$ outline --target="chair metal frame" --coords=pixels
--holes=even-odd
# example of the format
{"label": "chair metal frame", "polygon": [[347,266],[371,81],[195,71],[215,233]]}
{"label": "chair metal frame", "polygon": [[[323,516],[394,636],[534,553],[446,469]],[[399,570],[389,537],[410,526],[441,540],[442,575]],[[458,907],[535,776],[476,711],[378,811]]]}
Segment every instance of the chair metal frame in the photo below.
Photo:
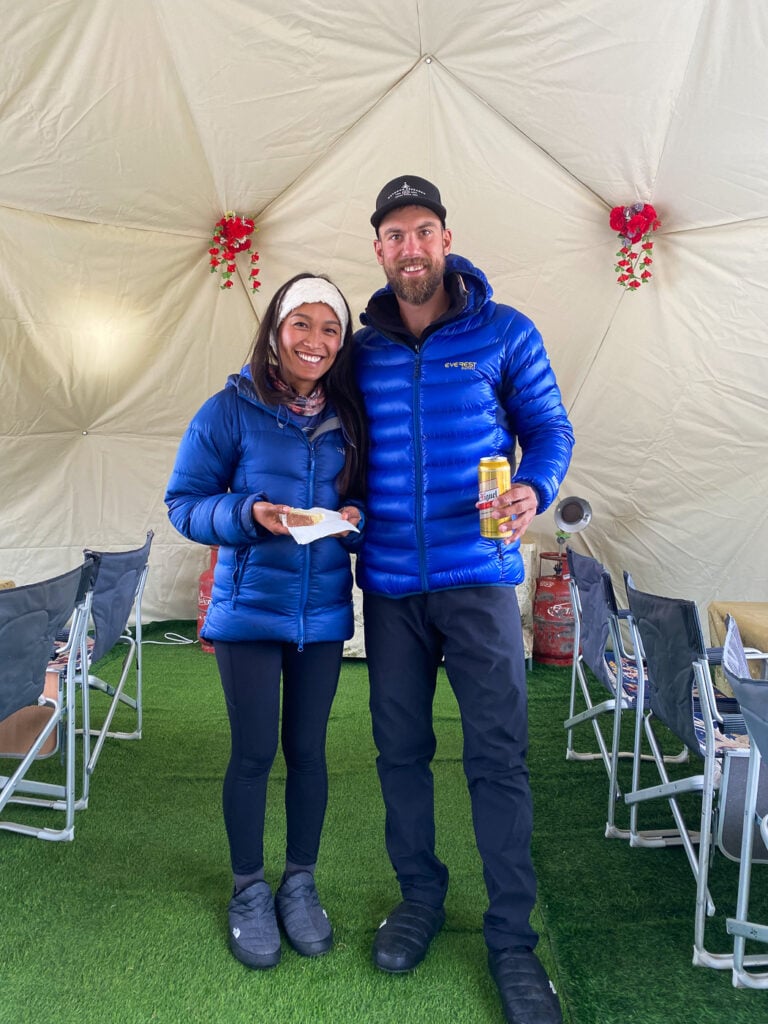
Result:
{"label": "chair metal frame", "polygon": [[[136,549],[120,552],[110,552],[85,549],[85,553],[98,563],[89,612],[93,627],[93,644],[80,664],[78,679],[81,688],[82,726],[78,731],[85,739],[83,793],[78,806],[87,806],[90,779],[95,769],[107,738],[126,740],[141,740],[143,727],[143,684],[141,603],[149,567],[149,555],[154,533],[149,529],[144,545]],[[116,685],[108,683],[89,670],[119,644],[127,646]],[[111,727],[114,716],[121,702],[136,712],[135,727],[130,731],[113,731]],[[103,693],[109,698],[106,714],[97,729],[91,721],[91,691]],[[131,668],[135,668],[135,696],[125,692]],[[127,625],[132,611],[135,622],[133,636]]]}
{"label": "chair metal frame", "polygon": [[[634,758],[635,750],[620,751],[622,713],[635,710],[637,696],[637,670],[635,654],[627,647],[621,625],[628,617],[627,611],[618,607],[610,574],[597,559],[576,553],[569,546],[566,550],[569,572],[569,585],[574,616],[574,635],[569,714],[563,725],[567,732],[566,759],[582,761],[602,759],[609,779],[608,806],[605,833],[606,838],[630,839],[630,831],[615,824],[615,807],[621,795],[618,779],[618,760]],[[586,722],[591,722],[598,748],[596,752],[576,751],[574,744],[574,728]],[[593,702],[585,669],[585,665],[605,688],[610,697],[598,703]],[[612,715],[612,735],[610,752],[599,722],[600,716]],[[676,830],[657,830],[646,834],[648,839],[672,837]],[[685,761],[688,755],[686,748],[680,754],[666,757],[666,761]],[[579,692],[585,709],[577,713],[576,707]]]}
{"label": "chair metal frame", "polygon": [[[759,814],[757,810],[758,784],[761,765],[768,762],[768,680],[754,680],[749,671],[747,657],[736,622],[731,615],[726,619],[726,634],[723,648],[722,669],[740,704],[750,737],[750,748],[743,822],[736,914],[726,920],[727,932],[734,937],[733,948],[732,983],[736,988],[768,989],[768,971],[758,971],[749,969],[768,965],[768,955],[746,954],[747,939],[768,945],[768,925],[749,921],[749,904],[755,828],[768,852],[768,814]],[[764,672],[768,665],[768,653],[751,651],[752,657],[763,658]]]}
{"label": "chair metal frame", "polygon": [[[64,824],[60,827],[40,826],[0,819],[0,829],[50,841],[70,841],[74,839],[75,812],[78,808],[76,793],[76,699],[78,663],[86,653],[86,634],[95,561],[87,556],[81,566],[62,575],[8,591],[8,599],[0,595],[0,601],[12,602],[21,597],[26,604],[25,614],[48,615],[47,627],[18,656],[27,661],[23,671],[28,673],[29,686],[19,708],[34,701],[51,710],[51,714],[13,772],[0,777],[0,814],[10,803],[64,812]],[[52,783],[30,778],[29,773],[45,742],[55,729],[60,730],[64,783]],[[45,676],[56,638],[69,621],[68,640],[57,652],[57,660],[63,660],[57,697],[44,695]],[[54,608],[46,603],[46,590],[58,591]]]}
{"label": "chair metal frame", "polygon": [[[632,790],[624,795],[630,809],[631,846],[669,845],[669,841],[645,842],[637,829],[638,805],[646,800],[667,799],[676,827],[677,841],[683,846],[696,882],[693,965],[730,970],[734,955],[710,952],[705,946],[705,918],[714,914],[715,908],[708,886],[709,863],[716,844],[714,826],[716,772],[725,757],[748,757],[748,750],[718,749],[714,730],[737,732],[746,730],[733,701],[728,702],[728,715],[724,715],[712,681],[708,654],[696,605],[691,601],[645,593],[636,589],[630,575],[625,573],[633,645],[638,654],[638,708],[644,707],[646,686],[649,690],[649,711],[636,714]],[[703,771],[678,779],[670,779],[664,762],[661,747],[652,727],[657,719],[703,761]],[[640,786],[640,752],[644,733],[662,783],[652,786]],[[700,793],[701,809],[698,831],[688,830],[677,797],[684,793]],[[703,740],[697,734],[694,721],[695,708],[700,709]]]}

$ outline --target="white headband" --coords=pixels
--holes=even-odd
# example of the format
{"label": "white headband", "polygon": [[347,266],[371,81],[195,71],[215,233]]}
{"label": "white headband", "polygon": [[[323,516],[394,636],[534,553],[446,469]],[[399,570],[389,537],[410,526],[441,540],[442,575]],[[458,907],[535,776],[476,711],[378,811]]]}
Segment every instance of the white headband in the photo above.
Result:
{"label": "white headband", "polygon": [[341,341],[342,345],[348,327],[349,317],[344,300],[336,286],[322,278],[310,277],[300,279],[292,284],[282,297],[278,312],[277,323],[278,327],[293,310],[306,303],[323,303],[329,306],[337,316],[341,326]]}

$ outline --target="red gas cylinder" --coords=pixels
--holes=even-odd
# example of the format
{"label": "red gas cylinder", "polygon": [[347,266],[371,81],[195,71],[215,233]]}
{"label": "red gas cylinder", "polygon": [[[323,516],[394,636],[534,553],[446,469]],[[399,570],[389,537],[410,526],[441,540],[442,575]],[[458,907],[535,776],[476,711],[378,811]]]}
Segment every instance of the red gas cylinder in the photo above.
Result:
{"label": "red gas cylinder", "polygon": [[[545,665],[564,666],[572,662],[574,634],[574,622],[569,583],[570,578],[566,556],[557,553],[545,552],[540,555],[540,574],[537,580],[533,608],[533,659]],[[544,562],[551,563],[551,573],[545,573]]]}
{"label": "red gas cylinder", "polygon": [[214,573],[217,557],[218,547],[213,546],[210,552],[210,566],[199,576],[198,605],[197,634],[200,644],[201,650],[207,653],[214,653],[213,645],[200,636],[201,632],[209,604],[210,604]]}

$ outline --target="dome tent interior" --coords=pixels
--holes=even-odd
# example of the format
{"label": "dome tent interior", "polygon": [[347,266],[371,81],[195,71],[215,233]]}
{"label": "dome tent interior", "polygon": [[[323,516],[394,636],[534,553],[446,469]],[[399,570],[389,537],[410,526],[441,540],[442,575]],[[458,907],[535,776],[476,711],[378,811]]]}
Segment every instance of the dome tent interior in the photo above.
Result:
{"label": "dome tent interior", "polygon": [[[761,1],[684,0],[619,8],[605,0],[478,0],[473,5],[427,0],[270,4],[253,0],[31,0],[24,4],[0,0],[6,46],[0,105],[0,411],[4,507],[0,575],[22,584],[67,570],[79,562],[82,549],[140,546],[149,527],[156,531],[144,604],[145,620],[192,618],[207,551],[174,533],[162,499],[180,436],[193,413],[243,362],[268,299],[284,280],[302,270],[327,274],[345,291],[355,319],[384,278],[374,256],[369,218],[381,184],[402,172],[426,176],[441,189],[455,250],[485,270],[498,300],[522,309],[541,329],[577,437],[573,461],[560,495],[582,494],[593,508],[592,522],[573,544],[603,561],[618,580],[627,568],[641,588],[696,599],[766,600],[768,585],[766,544],[768,331],[768,99],[763,68],[768,35],[768,7]],[[608,226],[611,207],[652,203],[659,216],[650,281],[632,293],[616,281],[617,234]],[[229,209],[254,219],[262,289],[252,294],[244,261],[226,291],[207,265],[214,224]],[[552,509],[530,531],[544,548],[553,548]]]}

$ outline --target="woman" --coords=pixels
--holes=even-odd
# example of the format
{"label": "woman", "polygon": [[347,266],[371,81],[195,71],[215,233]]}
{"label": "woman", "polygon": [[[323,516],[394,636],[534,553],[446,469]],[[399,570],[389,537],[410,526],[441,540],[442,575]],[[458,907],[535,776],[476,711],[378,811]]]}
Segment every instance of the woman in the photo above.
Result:
{"label": "woman", "polygon": [[[339,676],[344,641],[353,634],[350,556],[361,539],[358,532],[347,531],[300,546],[284,524],[290,508],[336,509],[350,525],[360,527],[366,451],[362,406],[351,375],[352,337],[349,308],[342,294],[327,278],[301,273],[282,286],[269,303],[247,366],[201,407],[183,436],[165,499],[173,525],[188,539],[219,547],[211,600],[202,634],[214,645],[230,722],[232,749],[223,787],[223,807],[235,887],[229,906],[230,947],[237,958],[252,968],[270,968],[281,960],[279,921],[291,945],[302,955],[316,956],[332,948],[332,929],[315,888],[314,872],[327,800],[325,742],[328,719]],[[283,699],[281,741],[287,767],[285,794],[287,837],[285,871],[274,898],[264,875],[263,842],[267,780],[277,750],[281,675]]]}

